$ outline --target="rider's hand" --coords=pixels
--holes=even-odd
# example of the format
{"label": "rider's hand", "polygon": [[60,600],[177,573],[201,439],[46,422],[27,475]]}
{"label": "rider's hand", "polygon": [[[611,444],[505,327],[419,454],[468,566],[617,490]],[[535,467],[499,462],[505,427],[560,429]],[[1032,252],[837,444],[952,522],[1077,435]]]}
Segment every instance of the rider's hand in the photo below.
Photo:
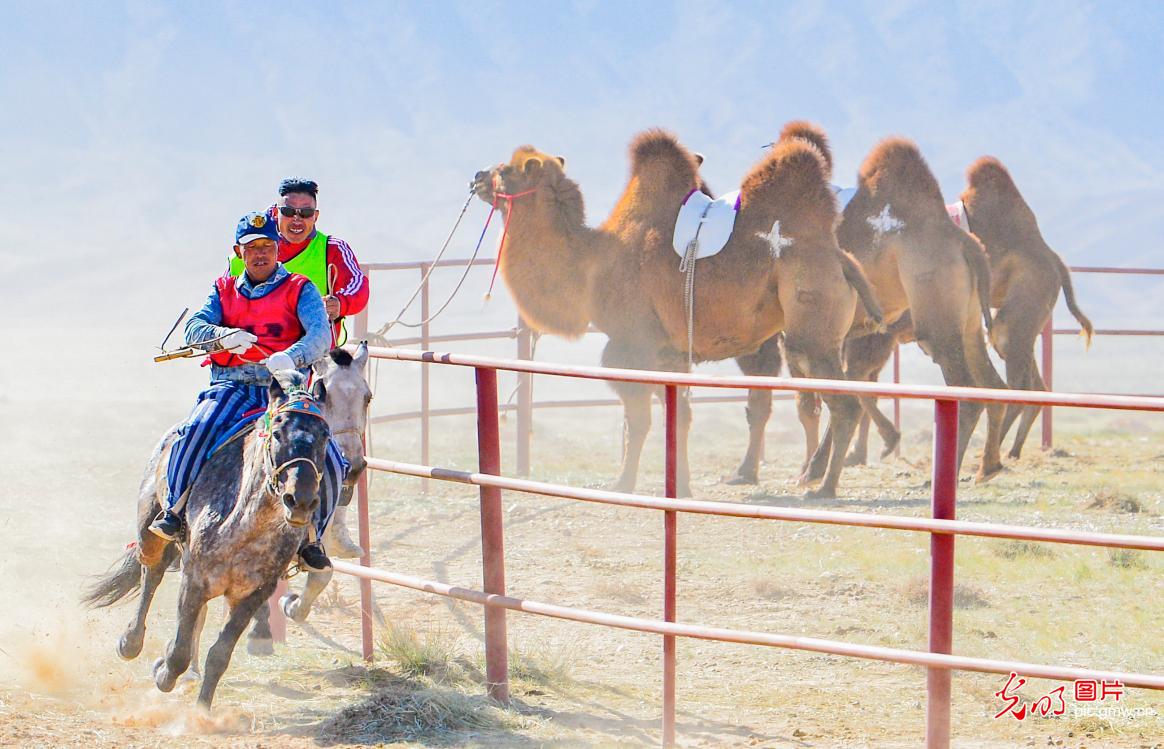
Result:
{"label": "rider's hand", "polygon": [[278,371],[295,370],[296,368],[293,360],[289,355],[281,351],[271,354],[266,361],[266,365],[269,371],[273,373]]}
{"label": "rider's hand", "polygon": [[328,295],[323,297],[326,311],[330,322],[333,322],[340,317],[341,308],[339,299],[333,295]]}
{"label": "rider's hand", "polygon": [[229,333],[219,341],[223,349],[237,355],[241,355],[247,351],[257,340],[257,336],[247,331],[239,329],[231,329]]}

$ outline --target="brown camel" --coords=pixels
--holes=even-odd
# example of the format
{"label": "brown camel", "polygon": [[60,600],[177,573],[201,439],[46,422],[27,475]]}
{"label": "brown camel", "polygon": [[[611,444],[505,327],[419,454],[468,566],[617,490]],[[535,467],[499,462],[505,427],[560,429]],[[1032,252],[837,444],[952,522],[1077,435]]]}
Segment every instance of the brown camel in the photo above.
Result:
{"label": "brown camel", "polygon": [[[888,138],[876,146],[859,169],[858,190],[844,210],[837,234],[840,244],[859,259],[875,289],[889,327],[887,331],[867,333],[856,327],[845,346],[846,372],[851,379],[874,379],[896,340],[914,340],[941,367],[946,384],[1002,388],[1006,386],[989,360],[982,326],[990,327],[990,270],[982,244],[950,222],[937,182],[914,143],[901,138]],[[986,481],[1002,469],[999,452],[1004,411],[1001,406],[987,406],[988,433],[977,480]],[[984,405],[964,401],[960,406],[959,433],[959,462]],[[828,434],[814,458],[808,476],[820,475]],[[867,413],[877,411],[873,399],[861,399]]]}
{"label": "brown camel", "polygon": [[[1077,306],[1068,268],[1042,237],[1034,214],[1021,195],[1004,165],[995,158],[986,156],[976,160],[967,171],[968,185],[960,197],[965,210],[969,230],[982,242],[988,254],[991,271],[991,304],[995,311],[989,339],[1006,364],[1006,381],[1011,388],[1046,390],[1035,363],[1034,348],[1037,337],[1050,318],[1061,287],[1069,310],[1079,322],[1088,346],[1094,333],[1092,323]],[[1004,436],[1021,412],[1022,418],[1008,457],[1017,459],[1039,409],[1035,407],[1012,407],[1007,409],[1002,430]],[[899,436],[891,421],[874,409],[879,431],[891,450]],[[867,414],[848,463],[864,462],[868,429]]]}
{"label": "brown camel", "polygon": [[[631,142],[631,177],[611,216],[598,230],[585,226],[581,192],[563,171],[564,162],[527,146],[517,149],[508,163],[477,174],[474,187],[482,200],[492,203],[497,195],[534,192],[500,205],[510,211],[507,243],[501,256],[501,272],[526,320],[539,331],[578,336],[591,321],[610,338],[601,358],[605,366],[686,372],[688,359],[703,361],[738,357],[742,367],[776,375],[780,362],[775,336],[785,330],[799,366],[818,376],[840,376],[840,344],[855,311],[857,295],[848,281],[845,259],[831,236],[836,210],[818,151],[802,141],[774,150],[753,168],[743,183],[735,228],[721,253],[698,260],[695,267],[693,344],[690,352],[680,259],[669,246],[679,206],[699,184],[698,160],[669,133],[652,129]],[[629,492],[635,485],[642,446],[650,427],[650,398],[656,387],[614,384],[625,406],[623,465],[615,488]],[[766,403],[750,398],[749,423],[753,437],[740,474],[755,473],[763,427],[770,409],[770,393]],[[690,422],[690,405],[684,392],[680,400],[678,490],[683,496],[690,493],[686,446]],[[858,403],[842,398],[828,402],[840,427],[856,428]],[[843,448],[828,465],[822,491],[834,492],[843,462]],[[793,282],[802,280],[803,296],[799,301]],[[816,303],[829,303],[810,315],[807,308]]]}

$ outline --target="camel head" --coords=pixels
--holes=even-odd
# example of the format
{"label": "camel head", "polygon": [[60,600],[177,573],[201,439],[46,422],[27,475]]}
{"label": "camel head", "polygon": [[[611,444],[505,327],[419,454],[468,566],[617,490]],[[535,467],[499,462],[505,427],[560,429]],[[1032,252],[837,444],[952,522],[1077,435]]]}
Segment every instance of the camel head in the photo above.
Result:
{"label": "camel head", "polygon": [[804,120],[795,120],[787,123],[782,129],[776,142],[772,144],[788,141],[793,138],[799,138],[807,141],[817,148],[824,160],[826,168],[826,179],[832,179],[833,159],[827,135],[823,129],[814,123]]}
{"label": "camel head", "polygon": [[673,203],[675,210],[693,190],[699,189],[711,194],[698,173],[704,157],[681,145],[676,136],[662,129],[651,129],[638,134],[629,145],[629,154],[631,165],[631,179],[642,192],[653,200],[669,206]]}
{"label": "camel head", "polygon": [[508,201],[496,199],[505,196],[516,196],[528,192],[529,204],[543,204],[557,200],[570,200],[576,196],[580,205],[581,197],[576,184],[567,178],[564,171],[565,157],[548,155],[529,145],[524,145],[515,150],[509,162],[477,172],[471,186],[477,196],[483,201],[506,209]]}
{"label": "camel head", "polygon": [[845,248],[867,246],[885,235],[900,231],[906,225],[949,223],[939,185],[915,143],[899,136],[882,140],[870,153],[859,170],[857,191],[846,208],[837,229],[838,242]]}
{"label": "camel head", "polygon": [[836,202],[829,184],[827,163],[818,149],[810,142],[800,137],[777,142],[749,172],[741,185],[740,211],[735,230],[767,234],[778,221],[780,235],[789,238],[830,235],[836,220]]}

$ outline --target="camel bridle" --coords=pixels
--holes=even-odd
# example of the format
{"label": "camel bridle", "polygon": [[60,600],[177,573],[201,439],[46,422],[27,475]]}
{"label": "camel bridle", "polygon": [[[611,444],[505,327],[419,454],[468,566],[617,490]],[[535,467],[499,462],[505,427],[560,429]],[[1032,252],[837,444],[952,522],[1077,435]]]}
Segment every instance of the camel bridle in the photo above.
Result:
{"label": "camel bridle", "polygon": [[499,201],[505,201],[507,204],[503,229],[488,290],[485,296],[487,301],[491,298],[496,278],[507,239],[509,228],[514,211],[514,201],[520,198],[537,193],[538,187],[516,193],[508,193],[500,192],[500,172],[495,171],[491,180],[494,197],[489,215],[485,223],[481,237],[483,239],[492,217],[499,207]]}

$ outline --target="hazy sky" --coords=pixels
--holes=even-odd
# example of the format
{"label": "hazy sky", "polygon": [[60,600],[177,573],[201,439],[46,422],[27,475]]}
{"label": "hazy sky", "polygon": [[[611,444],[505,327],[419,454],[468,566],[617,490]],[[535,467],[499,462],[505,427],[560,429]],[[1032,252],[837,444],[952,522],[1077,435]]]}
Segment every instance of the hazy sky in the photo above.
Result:
{"label": "hazy sky", "polygon": [[[590,223],[601,221],[626,178],[625,145],[641,128],[664,125],[707,156],[704,173],[715,190],[731,190],[785,121],[805,117],[823,124],[835,145],[838,181],[851,183],[862,158],[883,135],[904,134],[918,141],[949,198],[961,191],[965,166],[982,153],[1007,162],[1053,246],[1073,264],[1164,265],[1164,145],[1158,133],[1164,114],[1163,3],[865,2],[736,3],[652,2],[277,3],[0,2],[0,206],[0,255],[5,326],[46,319],[138,330],[151,346],[183,305],[198,305],[223,262],[238,215],[271,202],[280,177],[307,175],[321,182],[321,227],[347,238],[363,261],[432,257],[464,200],[470,175],[527,142],[563,156],[586,196]],[[1132,305],[1124,287],[1093,279],[1080,286],[1087,305]],[[467,255],[486,211],[475,204],[456,254]]]}

